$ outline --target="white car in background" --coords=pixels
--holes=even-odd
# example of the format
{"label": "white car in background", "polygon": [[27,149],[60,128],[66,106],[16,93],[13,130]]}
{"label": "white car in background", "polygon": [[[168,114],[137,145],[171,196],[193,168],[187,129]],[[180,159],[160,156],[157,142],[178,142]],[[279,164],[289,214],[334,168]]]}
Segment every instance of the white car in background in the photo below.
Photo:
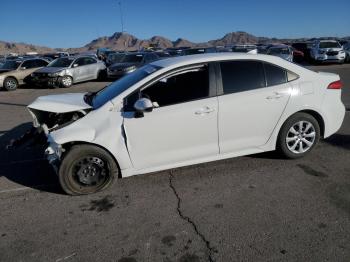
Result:
{"label": "white car in background", "polygon": [[343,48],[338,41],[334,40],[321,40],[313,43],[312,47],[310,51],[310,55],[313,61],[320,63],[325,62],[331,62],[344,63],[344,62],[346,58],[346,54]]}
{"label": "white car in background", "polygon": [[344,44],[343,47],[346,54],[346,58],[345,60],[346,62],[350,62],[350,42],[348,42]]}
{"label": "white car in background", "polygon": [[319,139],[328,137],[336,132],[342,124],[346,112],[341,100],[341,83],[338,75],[312,71],[274,56],[224,53],[213,53],[164,59],[146,65],[95,93],[67,94],[45,96],[37,98],[28,108],[34,119],[34,126],[46,133],[49,145],[46,151],[50,163],[56,168],[62,188],[69,194],[74,195],[94,193],[108,187],[115,178],[129,176],[273,150],[277,149],[284,157],[297,158],[305,156],[315,147]]}

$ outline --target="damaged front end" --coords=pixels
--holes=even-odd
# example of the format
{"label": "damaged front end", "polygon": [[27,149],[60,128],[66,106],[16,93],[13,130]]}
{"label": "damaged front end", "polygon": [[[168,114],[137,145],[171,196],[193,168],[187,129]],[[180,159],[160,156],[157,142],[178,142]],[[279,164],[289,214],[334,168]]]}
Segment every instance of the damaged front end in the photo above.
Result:
{"label": "damaged front end", "polygon": [[45,155],[49,162],[54,168],[57,173],[58,168],[64,149],[64,148],[53,139],[50,133],[60,129],[61,129],[73,123],[87,115],[92,110],[91,106],[84,102],[84,94],[67,94],[63,95],[55,95],[43,97],[40,97],[30,105],[29,104],[28,109],[33,118],[33,128],[31,131],[33,135],[46,138],[39,140],[44,141],[45,149]]}
{"label": "damaged front end", "polygon": [[29,107],[29,111],[33,118],[33,127],[36,128],[38,134],[45,134],[47,138],[47,142],[45,152],[46,157],[49,162],[54,168],[57,173],[60,160],[63,153],[65,151],[62,145],[56,143],[52,138],[50,134],[52,132],[65,127],[85,116],[92,109],[78,110],[80,111],[61,113],[47,112],[30,108]]}

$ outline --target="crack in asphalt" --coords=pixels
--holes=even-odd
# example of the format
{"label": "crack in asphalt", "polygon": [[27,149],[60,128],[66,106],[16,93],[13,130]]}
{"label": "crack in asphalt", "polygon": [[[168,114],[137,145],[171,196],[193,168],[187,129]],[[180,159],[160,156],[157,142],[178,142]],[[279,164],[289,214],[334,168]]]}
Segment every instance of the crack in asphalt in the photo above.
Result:
{"label": "crack in asphalt", "polygon": [[191,225],[195,232],[202,240],[205,244],[209,254],[208,253],[208,258],[209,262],[213,262],[215,261],[212,256],[212,252],[217,252],[215,248],[211,246],[210,241],[206,239],[206,238],[199,230],[197,226],[193,220],[189,217],[185,215],[184,214],[181,209],[181,203],[182,201],[174,185],[173,184],[173,175],[172,170],[170,170],[169,175],[169,186],[172,190],[174,194],[177,199],[177,212],[181,219],[182,219]]}

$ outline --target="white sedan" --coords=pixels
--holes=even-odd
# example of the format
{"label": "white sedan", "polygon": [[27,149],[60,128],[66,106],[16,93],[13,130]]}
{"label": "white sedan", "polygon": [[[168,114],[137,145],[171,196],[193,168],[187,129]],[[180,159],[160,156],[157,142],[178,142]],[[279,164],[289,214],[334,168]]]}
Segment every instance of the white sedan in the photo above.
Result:
{"label": "white sedan", "polygon": [[108,187],[116,177],[123,177],[245,155],[275,150],[289,158],[299,158],[310,152],[316,145],[320,138],[326,138],[338,131],[344,119],[345,109],[341,101],[341,84],[339,75],[312,71],[274,56],[246,54],[214,53],[173,58],[157,61],[142,67],[108,86],[96,93],[51,95],[37,98],[28,108],[34,119],[34,126],[46,133],[49,145],[46,151],[49,160],[57,171],[62,188],[69,194],[74,195],[93,193]]}

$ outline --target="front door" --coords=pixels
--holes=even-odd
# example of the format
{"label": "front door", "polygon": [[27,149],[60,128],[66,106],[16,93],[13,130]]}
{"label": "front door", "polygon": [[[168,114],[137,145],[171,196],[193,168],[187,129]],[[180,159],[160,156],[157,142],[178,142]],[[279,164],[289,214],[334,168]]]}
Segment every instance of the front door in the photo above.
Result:
{"label": "front door", "polygon": [[[217,116],[218,112],[218,101],[216,95],[216,88],[209,79],[214,76],[209,73],[209,65],[203,65],[195,69],[186,70],[162,79],[151,85],[131,95],[127,100],[129,107],[125,112],[124,125],[129,153],[133,164],[135,168],[140,169],[172,166],[186,162],[213,156],[218,155],[219,151],[218,142]],[[131,105],[140,97],[145,97],[150,99],[156,106],[152,112],[145,112],[143,117],[135,117]]]}

